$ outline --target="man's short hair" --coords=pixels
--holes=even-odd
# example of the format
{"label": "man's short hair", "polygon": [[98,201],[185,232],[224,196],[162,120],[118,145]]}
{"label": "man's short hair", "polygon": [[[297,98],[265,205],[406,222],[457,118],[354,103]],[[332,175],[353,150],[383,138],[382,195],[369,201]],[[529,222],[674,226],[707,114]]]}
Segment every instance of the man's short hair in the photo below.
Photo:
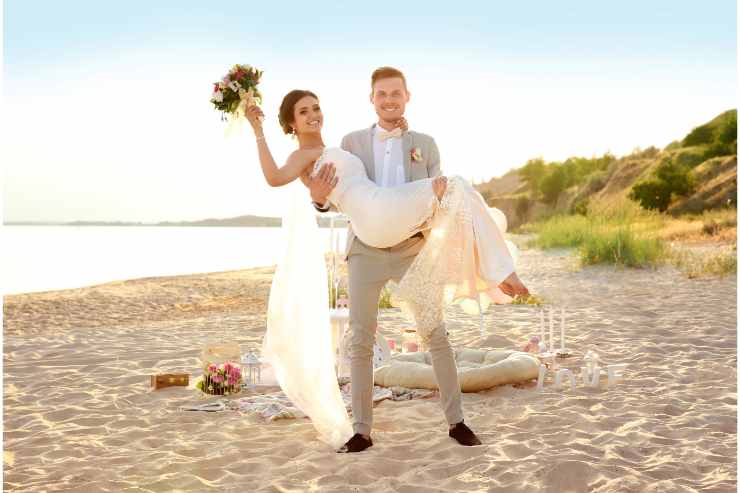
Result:
{"label": "man's short hair", "polygon": [[403,73],[399,70],[395,68],[387,66],[377,68],[372,74],[371,79],[371,90],[374,90],[374,86],[376,82],[383,79],[392,78],[399,78],[403,81],[404,89],[407,89],[406,79]]}

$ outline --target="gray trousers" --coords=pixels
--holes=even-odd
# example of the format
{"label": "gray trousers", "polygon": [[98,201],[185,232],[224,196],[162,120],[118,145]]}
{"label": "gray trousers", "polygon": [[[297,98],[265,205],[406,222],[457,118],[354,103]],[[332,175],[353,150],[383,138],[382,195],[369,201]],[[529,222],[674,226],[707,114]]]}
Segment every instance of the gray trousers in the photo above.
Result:
{"label": "gray trousers", "polygon": [[[379,297],[382,289],[389,280],[399,281],[427,240],[418,237],[409,239],[389,249],[377,249],[364,244],[355,237],[348,256],[351,344],[350,348],[353,427],[355,432],[369,435],[372,427],[373,411],[372,391],[374,382],[372,360],[377,322]],[[439,385],[441,404],[447,423],[454,424],[463,420],[461,393],[453,351],[448,339],[444,322],[428,331],[418,327],[420,333],[431,334],[422,340],[429,350],[436,379]]]}

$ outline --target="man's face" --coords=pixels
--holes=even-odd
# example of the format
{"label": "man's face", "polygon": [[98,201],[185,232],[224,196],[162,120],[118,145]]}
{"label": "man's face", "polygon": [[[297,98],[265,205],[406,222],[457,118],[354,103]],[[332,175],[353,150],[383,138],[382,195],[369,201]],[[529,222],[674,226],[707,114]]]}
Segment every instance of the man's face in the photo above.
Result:
{"label": "man's face", "polygon": [[380,79],[375,82],[370,99],[374,106],[376,113],[380,119],[389,122],[394,122],[404,116],[405,104],[409,101],[410,95],[406,88],[402,79],[398,77]]}

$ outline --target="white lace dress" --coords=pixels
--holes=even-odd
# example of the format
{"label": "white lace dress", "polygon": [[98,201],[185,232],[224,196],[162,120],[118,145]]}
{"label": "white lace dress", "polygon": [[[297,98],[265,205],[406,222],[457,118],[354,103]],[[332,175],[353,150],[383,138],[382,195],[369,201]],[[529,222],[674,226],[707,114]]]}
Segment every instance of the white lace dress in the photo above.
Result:
{"label": "white lace dress", "polygon": [[441,202],[436,201],[431,178],[413,181],[394,187],[380,187],[367,177],[363,163],[358,157],[340,148],[326,148],[314,165],[314,174],[325,162],[334,162],[338,183],[328,197],[329,201],[350,218],[354,232],[363,243],[378,248],[388,247],[397,244],[422,229],[432,228],[432,234],[399,285],[398,295],[417,316],[421,308],[428,315],[433,311],[435,320],[440,315],[438,307],[454,301],[467,301],[466,306],[473,312],[477,311],[479,301],[484,309],[490,302],[505,303],[513,300],[496,287],[515,270],[516,247],[503,237],[507,227],[505,215],[498,209],[488,207],[481,195],[463,177],[453,176],[448,179],[448,188]]}

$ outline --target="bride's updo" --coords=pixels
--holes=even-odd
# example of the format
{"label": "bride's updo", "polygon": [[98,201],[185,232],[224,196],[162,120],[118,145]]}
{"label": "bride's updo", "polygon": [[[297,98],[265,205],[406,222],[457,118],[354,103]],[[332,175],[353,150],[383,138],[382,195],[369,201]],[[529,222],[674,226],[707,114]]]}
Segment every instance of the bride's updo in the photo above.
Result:
{"label": "bride's updo", "polygon": [[301,99],[307,96],[318,98],[313,92],[306,90],[301,90],[297,89],[290,91],[283,99],[279,111],[279,122],[285,134],[293,134],[294,130],[291,124],[295,123],[294,109],[297,102]]}

